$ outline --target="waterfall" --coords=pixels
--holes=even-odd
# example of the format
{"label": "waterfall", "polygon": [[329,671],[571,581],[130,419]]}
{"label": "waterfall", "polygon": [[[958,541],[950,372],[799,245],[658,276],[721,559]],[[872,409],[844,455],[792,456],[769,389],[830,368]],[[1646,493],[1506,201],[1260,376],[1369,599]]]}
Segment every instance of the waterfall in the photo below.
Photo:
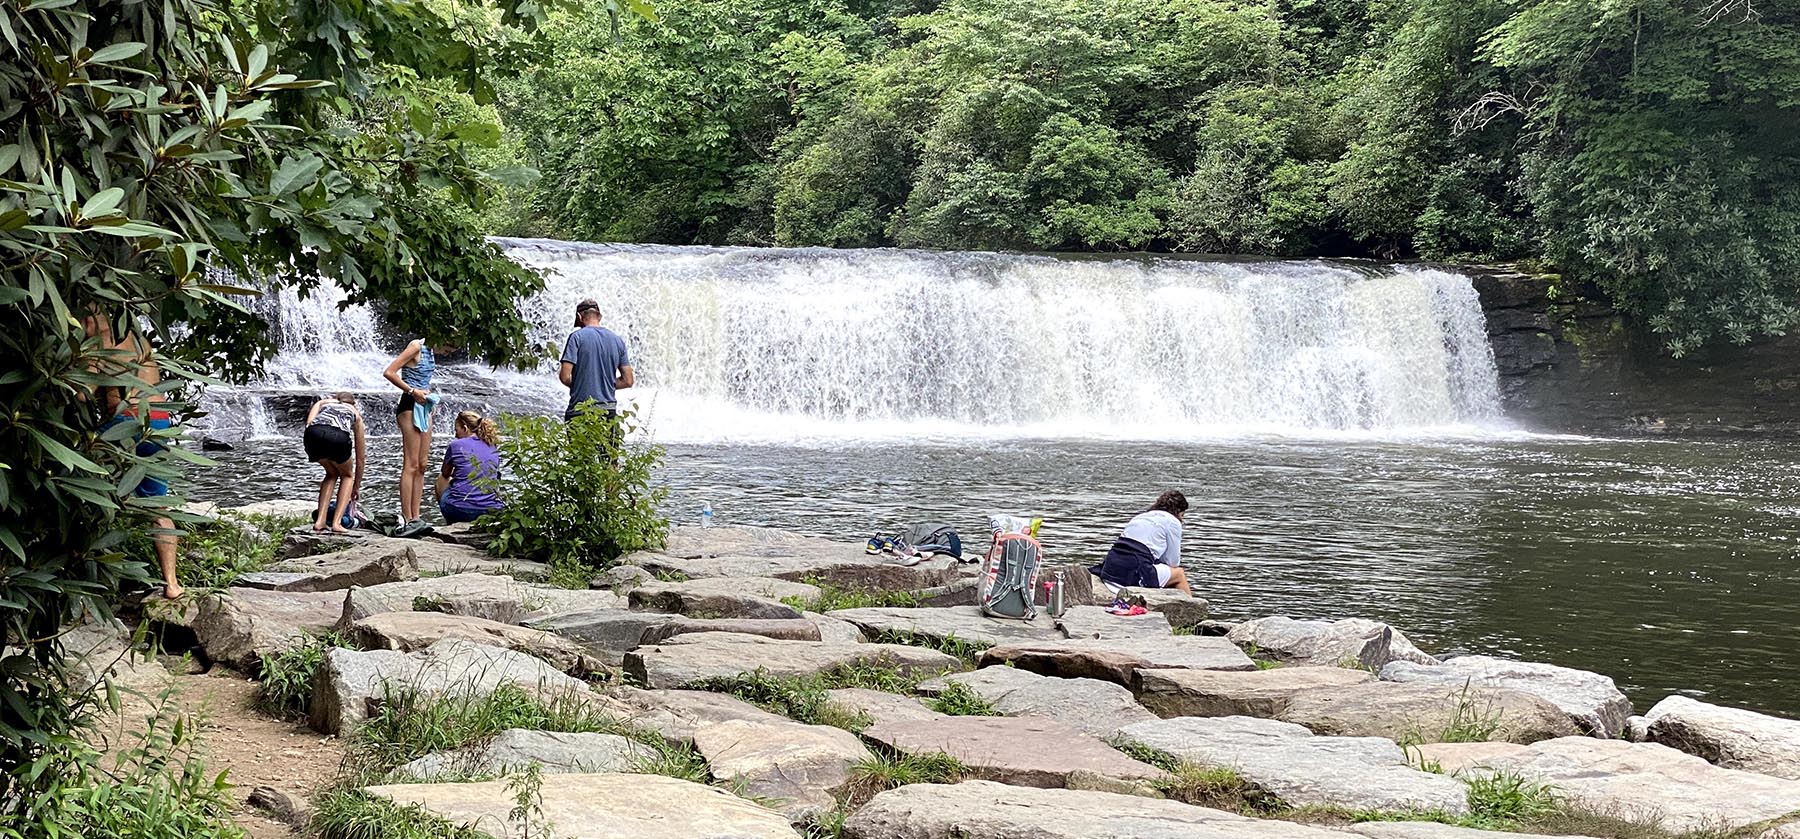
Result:
{"label": "waterfall", "polygon": [[[545,292],[522,304],[535,343],[561,345],[579,299],[597,298],[607,326],[625,336],[639,383],[627,394],[664,440],[780,440],[815,437],[950,436],[1103,436],[1153,439],[1216,435],[1360,432],[1403,434],[1480,430],[1501,424],[1496,375],[1482,311],[1466,276],[1411,266],[1357,266],[1319,261],[1231,261],[1157,257],[1070,257],[882,250],[770,249],[597,245],[536,240],[498,240],[514,258],[550,273]],[[266,300],[282,349],[263,386],[274,391],[349,389],[379,393],[385,356],[372,313],[355,308],[341,313],[328,293],[303,299],[287,291]],[[553,411],[566,396],[548,362],[535,375],[466,366],[459,377],[499,409]]]}

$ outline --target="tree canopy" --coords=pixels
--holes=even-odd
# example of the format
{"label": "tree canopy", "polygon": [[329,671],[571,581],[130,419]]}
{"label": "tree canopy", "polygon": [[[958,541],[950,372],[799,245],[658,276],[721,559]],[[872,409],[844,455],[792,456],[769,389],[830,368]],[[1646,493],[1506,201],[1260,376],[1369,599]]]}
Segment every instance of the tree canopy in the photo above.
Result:
{"label": "tree canopy", "polygon": [[501,113],[525,160],[548,176],[524,197],[532,210],[508,231],[583,239],[693,243],[1061,250],[1147,250],[1488,261],[1535,260],[1576,287],[1598,290],[1663,334],[1674,353],[1788,330],[1800,315],[1800,179],[1800,3],[1762,0],[1645,0],[1600,4],[1568,0],[941,0],[665,0],[654,19],[628,20],[616,32],[605,14],[575,13],[557,30],[545,59],[501,91]]}

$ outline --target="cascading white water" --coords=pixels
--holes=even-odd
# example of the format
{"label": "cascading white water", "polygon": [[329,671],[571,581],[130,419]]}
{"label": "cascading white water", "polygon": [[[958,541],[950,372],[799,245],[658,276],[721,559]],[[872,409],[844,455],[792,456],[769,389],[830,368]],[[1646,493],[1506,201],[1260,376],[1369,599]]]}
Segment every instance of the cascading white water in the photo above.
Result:
{"label": "cascading white water", "polygon": [[[1502,422],[1493,360],[1475,291],[1462,275],[1415,267],[1353,267],[1317,261],[1220,261],[1149,257],[1087,258],[881,250],[765,249],[593,245],[536,240],[499,240],[514,258],[549,271],[546,292],[522,304],[535,343],[561,345],[579,299],[599,299],[607,325],[627,338],[640,386],[627,393],[663,440],[786,440],[817,438],[1034,435],[1169,438],[1266,433],[1424,434],[1487,429]],[[281,349],[263,384],[211,398],[216,410],[231,414],[246,396],[351,390],[387,396],[381,372],[388,359],[375,315],[359,306],[343,311],[330,291],[303,299],[287,290],[264,300]],[[448,364],[446,386],[501,410],[553,411],[566,397],[548,362],[535,375]]]}
{"label": "cascading white water", "polygon": [[546,292],[525,306],[537,340],[560,342],[579,299],[599,299],[609,327],[627,337],[642,387],[636,397],[660,432],[683,437],[766,437],[842,433],[1008,433],[1161,437],[1264,432],[1409,432],[1486,426],[1501,420],[1495,370],[1481,309],[1467,277],[1418,267],[1361,271],[1322,262],[1237,262],[1138,258],[1106,259],[878,250],[732,249],[584,245],[503,239],[513,257],[553,272]]}

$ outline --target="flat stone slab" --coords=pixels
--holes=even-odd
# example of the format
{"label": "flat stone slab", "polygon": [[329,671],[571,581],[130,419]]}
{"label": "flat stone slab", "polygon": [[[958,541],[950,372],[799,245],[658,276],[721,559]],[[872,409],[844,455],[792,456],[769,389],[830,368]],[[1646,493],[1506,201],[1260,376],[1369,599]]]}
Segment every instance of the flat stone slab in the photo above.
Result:
{"label": "flat stone slab", "polygon": [[648,747],[620,735],[600,733],[574,733],[508,729],[482,743],[458,750],[430,754],[400,766],[390,776],[395,781],[430,781],[443,778],[499,777],[521,772],[536,763],[544,774],[612,772],[631,772],[638,763],[654,755]]}
{"label": "flat stone slab", "polygon": [[1523,834],[1511,832],[1487,831],[1432,822],[1366,822],[1345,826],[1342,830],[1374,839],[1592,839],[1592,837],[1572,836],[1553,837],[1536,834]]}
{"label": "flat stone slab", "polygon": [[828,691],[828,702],[843,710],[864,715],[872,725],[886,722],[928,720],[945,716],[928,707],[925,702],[919,699],[866,688],[847,688]]}
{"label": "flat stone slab", "polygon": [[793,822],[808,821],[837,807],[835,793],[850,782],[854,765],[874,758],[857,736],[843,729],[792,722],[775,723],[734,720],[710,725],[695,731],[694,745],[708,761],[714,779],[736,785],[738,792],[772,803]]}
{"label": "flat stone slab", "polygon": [[890,665],[905,673],[929,676],[961,668],[961,660],[934,650],[898,644],[845,644],[782,640],[730,633],[708,632],[675,636],[660,644],[643,646],[626,653],[623,666],[628,676],[647,688],[675,688],[711,678],[735,676],[760,671],[779,677],[804,677],[847,665]]}
{"label": "flat stone slab", "polygon": [[[277,556],[284,560],[288,560],[341,551],[369,542],[386,539],[373,531],[352,531],[348,533],[315,532],[310,524],[297,527],[282,535],[282,542],[277,551]],[[312,511],[305,514],[310,518]]]}
{"label": "flat stone slab", "polygon": [[704,691],[680,690],[645,690],[622,685],[601,698],[603,709],[625,723],[651,731],[671,741],[692,743],[699,730],[728,721],[739,720],[768,724],[790,723],[788,718],[765,710],[730,695]]}
{"label": "flat stone slab", "polygon": [[507,780],[475,783],[382,785],[365,788],[364,793],[403,806],[416,806],[455,825],[471,827],[498,839],[520,839],[545,836],[541,823],[553,824],[556,839],[801,839],[783,815],[713,787],[659,775],[625,774],[564,774],[542,785],[538,804],[542,821],[527,831],[508,816],[516,806],[516,790],[509,789]]}
{"label": "flat stone slab", "polygon": [[467,573],[349,590],[344,602],[341,625],[345,627],[374,614],[409,611],[437,611],[516,624],[532,618],[586,609],[623,607],[623,600],[613,592],[592,590],[568,590],[524,583],[506,577],[479,573]]}
{"label": "flat stone slab", "polygon": [[637,583],[642,586],[677,591],[692,595],[748,595],[778,601],[786,598],[817,599],[823,591],[816,585],[769,577],[718,577],[714,578],[697,578],[685,581],[670,583],[651,580]]}
{"label": "flat stone slab", "polygon": [[1128,686],[1133,685],[1136,672],[1142,669],[1190,669],[1247,671],[1255,669],[1255,664],[1238,648],[1223,638],[1198,636],[1171,636],[1166,638],[1068,639],[1005,644],[983,651],[977,658],[979,666],[1009,665],[1046,675],[1068,678],[1097,678]]}
{"label": "flat stone slab", "polygon": [[333,628],[342,611],[345,594],[339,591],[309,592],[282,592],[235,587],[200,598],[191,624],[198,642],[212,660],[224,663],[245,672],[254,673],[260,670],[262,656],[277,654],[313,635],[321,634]]}
{"label": "flat stone slab", "polygon": [[1457,815],[1468,813],[1466,784],[1450,777],[1421,771],[1409,765],[1404,751],[1390,739],[1367,737],[1319,737],[1299,725],[1240,716],[1208,718],[1187,717],[1137,723],[1120,729],[1120,738],[1202,767],[1231,769],[1292,807],[1315,806],[1384,811],[1435,810]]}
{"label": "flat stone slab", "polygon": [[483,551],[493,539],[493,535],[476,529],[473,523],[464,522],[435,527],[432,534],[420,541],[430,542],[434,541],[464,546]]}
{"label": "flat stone slab", "polygon": [[881,722],[861,732],[864,738],[904,754],[947,754],[961,761],[975,777],[1018,786],[1056,788],[1065,787],[1071,773],[1084,773],[1103,778],[1131,781],[1156,779],[1165,775],[1160,769],[1127,757],[1103,741],[1061,721],[1042,717],[1001,717],[945,716],[933,719]]}
{"label": "flat stone slab", "polygon": [[418,567],[421,575],[442,576],[471,573],[505,576],[528,582],[543,582],[549,578],[549,567],[545,563],[490,556],[478,547],[445,541],[419,540],[391,540],[411,543],[418,558]]}
{"label": "flat stone slab", "polygon": [[1006,716],[1035,716],[1056,719],[1094,737],[1109,738],[1123,726],[1157,719],[1138,703],[1129,690],[1115,683],[1093,679],[1048,677],[1017,668],[1000,666],[949,675],[920,685],[921,692],[936,692],[951,683],[963,684]]}
{"label": "flat stone slab", "polygon": [[[783,640],[822,641],[821,624],[803,618],[794,619],[707,619],[679,617],[665,620],[645,628],[640,639],[641,644],[655,644],[679,635],[706,632],[724,632],[757,636]],[[848,643],[861,643],[857,639]]]}
{"label": "flat stone slab", "polygon": [[848,839],[947,839],[951,837],[980,837],[984,839],[1260,839],[1344,839],[1344,833],[1287,822],[1255,819],[1173,801],[1106,792],[1022,788],[984,781],[965,781],[954,785],[916,784],[882,792],[848,818],[845,824]]}
{"label": "flat stone slab", "polygon": [[1645,715],[1645,740],[1659,743],[1702,758],[1719,766],[1790,779],[1800,779],[1800,722],[1739,709],[1718,706],[1677,695],[1662,700]]}
{"label": "flat stone slab", "polygon": [[1516,690],[1540,696],[1563,710],[1583,732],[1603,738],[1619,737],[1632,713],[1631,703],[1618,689],[1611,678],[1595,673],[1542,663],[1522,662],[1484,656],[1461,656],[1444,660],[1440,665],[1422,665],[1405,661],[1392,662],[1381,670],[1381,680],[1458,687],[1468,685]]}
{"label": "flat stone slab", "polygon": [[525,620],[522,625],[554,634],[581,645],[589,654],[614,667],[622,665],[625,653],[642,643],[645,631],[673,620],[676,616],[609,607],[563,612]]}
{"label": "flat stone slab", "polygon": [[425,649],[442,640],[455,639],[505,648],[543,659],[564,672],[577,673],[598,672],[603,665],[587,653],[581,645],[551,633],[474,617],[428,612],[388,612],[362,619],[352,625],[351,632],[361,649],[409,652]]}
{"label": "flat stone slab", "polygon": [[1207,717],[1240,716],[1273,718],[1285,713],[1293,697],[1316,690],[1348,686],[1374,681],[1374,676],[1365,671],[1331,667],[1284,667],[1267,670],[1229,671],[1186,669],[1138,669],[1134,685],[1139,703],[1160,717]]}
{"label": "flat stone slab", "polygon": [[1242,647],[1254,648],[1282,663],[1315,666],[1355,666],[1378,670],[1393,661],[1401,660],[1424,664],[1438,664],[1437,659],[1422,652],[1400,632],[1387,624],[1365,619],[1347,619],[1331,622],[1319,620],[1296,620],[1282,615],[1248,621],[1235,626],[1226,637]]}
{"label": "flat stone slab", "polygon": [[1056,625],[1070,639],[1110,639],[1173,636],[1172,627],[1167,617],[1160,613],[1154,612],[1136,616],[1118,616],[1110,614],[1103,607],[1082,605],[1070,607],[1061,618],[1055,620]]}
{"label": "flat stone slab", "polygon": [[[1800,781],[1715,766],[1702,759],[1659,744],[1571,736],[1523,746],[1444,744],[1423,749],[1424,758],[1440,761],[1445,771],[1457,771],[1472,777],[1501,770],[1556,787],[1559,795],[1575,805],[1635,821],[1656,822],[1671,833],[1706,830],[1728,831],[1800,811]],[[1793,839],[1800,836],[1800,826],[1790,823],[1756,834],[1764,839]]]}
{"label": "flat stone slab", "polygon": [[649,582],[633,587],[628,593],[628,603],[631,608],[703,618],[776,619],[800,619],[800,610],[776,600],[742,591],[733,591],[716,583],[690,581],[679,583]]}
{"label": "flat stone slab", "polygon": [[244,587],[286,591],[329,591],[413,580],[419,577],[419,561],[413,545],[406,540],[375,537],[363,540],[345,550],[286,559],[271,564],[262,571],[242,575],[236,584]]}
{"label": "flat stone slab", "polygon": [[916,590],[948,585],[963,575],[954,559],[937,559],[909,567],[865,553],[863,543],[830,540],[766,528],[742,527],[676,527],[672,528],[667,546],[661,552],[640,552],[626,556],[622,561],[656,571],[678,572],[692,578],[727,577],[770,577],[799,582],[814,578],[836,587],[866,590]]}
{"label": "flat stone slab", "polygon": [[987,617],[975,606],[914,608],[892,607],[874,607],[836,610],[825,614],[856,625],[873,638],[883,633],[912,635],[939,641],[954,639],[980,646],[1039,640],[1058,640],[1064,637],[1048,616],[1042,614],[1032,622],[1008,620]]}
{"label": "flat stone slab", "polygon": [[423,696],[482,697],[490,694],[502,685],[514,685],[540,696],[588,695],[588,685],[567,675],[541,659],[498,647],[458,640],[443,640],[420,652],[408,653],[386,650],[361,652],[338,648],[328,650],[315,681],[310,711],[312,728],[326,734],[347,733],[374,714],[392,690],[414,691]]}
{"label": "flat stone slab", "polygon": [[1533,694],[1496,688],[1458,687],[1377,682],[1311,691],[1292,697],[1278,718],[1306,726],[1316,733],[1343,736],[1374,736],[1409,742],[1440,742],[1454,725],[1462,728],[1461,736],[1484,736],[1489,740],[1527,743],[1577,734],[1576,726],[1560,708]]}

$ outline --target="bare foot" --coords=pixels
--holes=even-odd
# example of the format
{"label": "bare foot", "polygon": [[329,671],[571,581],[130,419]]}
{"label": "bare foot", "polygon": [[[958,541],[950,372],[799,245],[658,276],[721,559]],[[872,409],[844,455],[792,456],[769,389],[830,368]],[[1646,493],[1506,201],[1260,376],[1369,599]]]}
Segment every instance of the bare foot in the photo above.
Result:
{"label": "bare foot", "polygon": [[327,531],[327,526],[321,522],[315,522],[311,529],[316,533],[321,533]]}
{"label": "bare foot", "polygon": [[184,588],[178,584],[171,583],[164,586],[164,597],[169,600],[176,600],[183,596],[185,592]]}
{"label": "bare foot", "polygon": [[330,532],[337,534],[349,534],[351,531],[340,524],[336,524],[330,528]]}

